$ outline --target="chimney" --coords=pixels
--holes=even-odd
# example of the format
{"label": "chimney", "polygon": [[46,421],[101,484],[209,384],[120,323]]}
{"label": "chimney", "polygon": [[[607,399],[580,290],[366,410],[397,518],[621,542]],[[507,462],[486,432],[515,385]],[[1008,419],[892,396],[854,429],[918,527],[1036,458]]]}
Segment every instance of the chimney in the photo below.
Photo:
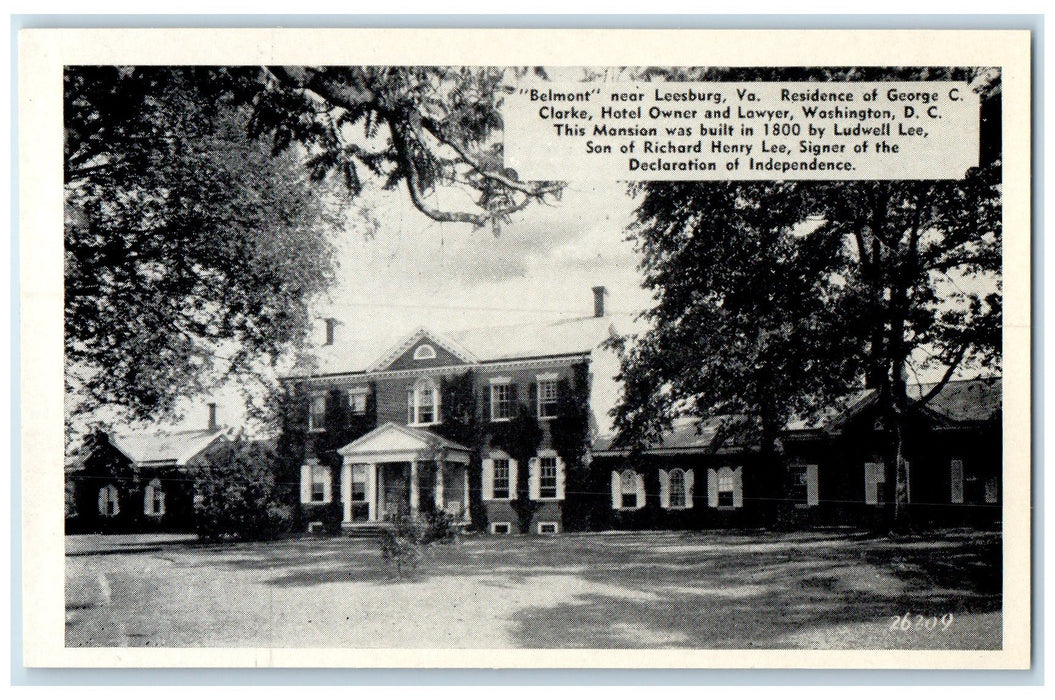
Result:
{"label": "chimney", "polygon": [[217,405],[214,401],[207,404],[209,409],[208,430],[211,432],[217,430],[218,427],[217,422]]}
{"label": "chimney", "polygon": [[323,319],[325,323],[325,339],[324,346],[330,346],[334,344],[335,336],[335,332],[338,321],[334,318],[327,317]]}
{"label": "chimney", "polygon": [[594,317],[604,317],[605,313],[605,297],[607,293],[605,286],[596,286],[592,288],[594,296]]}

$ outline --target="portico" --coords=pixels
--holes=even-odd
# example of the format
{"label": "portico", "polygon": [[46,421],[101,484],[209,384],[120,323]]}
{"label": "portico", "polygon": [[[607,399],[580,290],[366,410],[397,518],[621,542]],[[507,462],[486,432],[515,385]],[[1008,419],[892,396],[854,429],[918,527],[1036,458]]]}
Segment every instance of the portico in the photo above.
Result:
{"label": "portico", "polygon": [[338,450],[342,457],[341,494],[344,527],[381,522],[403,515],[414,517],[422,513],[445,511],[465,523],[469,522],[469,483],[468,472],[471,450],[426,430],[388,422]]}

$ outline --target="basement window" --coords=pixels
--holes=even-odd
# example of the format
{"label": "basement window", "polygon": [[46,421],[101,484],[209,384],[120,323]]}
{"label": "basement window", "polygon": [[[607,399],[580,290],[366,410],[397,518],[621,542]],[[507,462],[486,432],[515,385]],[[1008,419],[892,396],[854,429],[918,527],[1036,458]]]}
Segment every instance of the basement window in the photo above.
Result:
{"label": "basement window", "polygon": [[497,522],[491,524],[491,534],[498,534],[507,535],[511,533],[511,524],[508,522]]}
{"label": "basement window", "polygon": [[538,522],[538,534],[542,535],[545,534],[558,534],[558,524],[555,522]]}

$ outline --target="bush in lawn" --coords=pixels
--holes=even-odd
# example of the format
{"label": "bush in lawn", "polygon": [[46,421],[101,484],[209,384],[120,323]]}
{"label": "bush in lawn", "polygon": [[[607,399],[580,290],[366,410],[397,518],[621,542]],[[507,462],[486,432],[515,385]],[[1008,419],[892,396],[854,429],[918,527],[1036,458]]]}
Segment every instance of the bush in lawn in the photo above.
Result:
{"label": "bush in lawn", "polygon": [[424,527],[422,523],[409,517],[401,515],[391,521],[391,528],[385,528],[381,534],[381,549],[384,560],[395,566],[398,579],[403,579],[404,571],[416,569],[424,553],[426,546],[424,542]]}
{"label": "bush in lawn", "polygon": [[239,439],[217,449],[197,471],[195,477],[195,524],[199,539],[212,542],[228,539],[249,540],[269,540],[288,535],[292,527],[294,511],[291,506],[290,485],[275,480],[276,454],[269,443]]}
{"label": "bush in lawn", "polygon": [[455,517],[446,511],[441,510],[427,515],[423,518],[424,530],[422,537],[424,546],[428,546],[435,542],[450,542],[455,541],[459,530],[459,526]]}
{"label": "bush in lawn", "polygon": [[414,518],[400,516],[393,520],[390,527],[383,530],[381,534],[381,549],[384,560],[395,566],[397,577],[402,580],[405,571],[415,570],[427,553],[433,543],[454,541],[458,532],[458,526],[454,517],[445,511],[439,511]]}

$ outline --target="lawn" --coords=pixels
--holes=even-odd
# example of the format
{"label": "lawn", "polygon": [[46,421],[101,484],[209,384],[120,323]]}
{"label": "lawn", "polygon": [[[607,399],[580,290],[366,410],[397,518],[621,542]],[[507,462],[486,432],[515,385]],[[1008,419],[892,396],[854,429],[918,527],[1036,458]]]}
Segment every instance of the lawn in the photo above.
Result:
{"label": "lawn", "polygon": [[[796,533],[601,533],[547,537],[466,537],[457,545],[438,545],[414,575],[399,581],[373,541],[342,538],[208,546],[177,536],[71,536],[66,539],[66,646],[462,648],[615,648],[996,649],[1001,645],[1001,570],[999,533],[956,530],[896,542],[846,530]],[[907,630],[893,618],[908,615]]]}

